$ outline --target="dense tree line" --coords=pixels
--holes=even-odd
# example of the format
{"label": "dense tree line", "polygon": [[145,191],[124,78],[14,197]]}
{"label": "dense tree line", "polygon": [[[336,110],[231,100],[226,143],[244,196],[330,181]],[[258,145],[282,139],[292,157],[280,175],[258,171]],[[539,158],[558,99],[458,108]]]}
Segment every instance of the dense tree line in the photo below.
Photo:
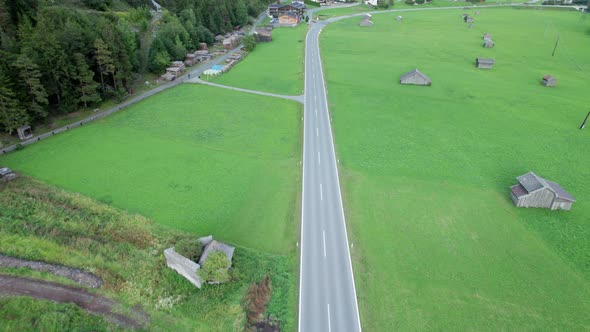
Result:
{"label": "dense tree line", "polygon": [[[123,98],[130,92],[133,82],[147,69],[159,74],[168,64],[170,60],[182,60],[188,51],[195,50],[200,42],[213,43],[216,34],[229,32],[236,26],[243,25],[265,8],[269,0],[162,0],[161,5],[171,10],[158,15],[159,20],[155,20],[150,12],[151,0],[0,0],[0,130],[12,132],[21,125],[42,122],[49,114],[66,113],[74,111],[81,107],[90,107],[108,98]],[[125,12],[115,12],[115,6],[125,8]],[[153,32],[149,30],[150,22],[155,24]]]}

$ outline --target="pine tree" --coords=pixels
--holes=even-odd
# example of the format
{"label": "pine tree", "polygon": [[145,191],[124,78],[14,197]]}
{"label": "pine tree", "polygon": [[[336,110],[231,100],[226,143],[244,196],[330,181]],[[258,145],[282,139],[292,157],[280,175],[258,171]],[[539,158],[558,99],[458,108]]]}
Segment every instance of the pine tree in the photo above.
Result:
{"label": "pine tree", "polygon": [[77,90],[79,97],[78,101],[84,104],[84,107],[88,107],[88,103],[100,102],[101,98],[97,90],[99,84],[93,80],[94,73],[90,70],[82,54],[76,53],[74,56],[76,64],[77,70],[77,76],[78,86]]}
{"label": "pine tree", "polygon": [[24,109],[20,107],[14,92],[9,88],[8,81],[1,71],[0,74],[0,125],[10,134],[19,127],[29,123],[29,117]]}
{"label": "pine tree", "polygon": [[26,88],[28,96],[30,99],[29,110],[38,116],[43,117],[47,116],[47,112],[43,107],[48,105],[47,94],[44,87],[40,82],[41,74],[38,65],[36,64],[29,58],[23,54],[18,57],[13,66],[19,71],[19,75],[21,82]]}
{"label": "pine tree", "polygon": [[248,13],[246,5],[244,1],[242,0],[238,0],[236,6],[236,19],[239,25],[244,25],[248,23]]}
{"label": "pine tree", "polygon": [[99,70],[101,79],[101,85],[104,93],[105,90],[104,76],[110,75],[114,76],[115,68],[112,57],[112,53],[104,42],[101,38],[97,38],[94,44],[96,60],[99,66]]}

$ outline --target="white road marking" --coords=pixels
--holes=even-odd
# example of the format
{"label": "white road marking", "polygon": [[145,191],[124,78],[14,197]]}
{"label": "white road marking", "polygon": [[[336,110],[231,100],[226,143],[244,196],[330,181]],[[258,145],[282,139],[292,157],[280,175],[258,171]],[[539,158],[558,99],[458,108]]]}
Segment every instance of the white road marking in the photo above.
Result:
{"label": "white road marking", "polygon": [[323,192],[322,185],[320,182],[320,199],[323,200]]}
{"label": "white road marking", "polygon": [[330,306],[328,302],[327,306],[328,320],[328,332],[331,332],[331,328],[330,311]]}
{"label": "white road marking", "polygon": [[325,234],[325,230],[321,231],[323,232],[323,245],[324,253],[324,257],[325,259],[327,255],[326,254],[326,243]]}
{"label": "white road marking", "polygon": [[321,164],[320,152],[318,150],[318,164]]}
{"label": "white road marking", "polygon": [[319,136],[319,130],[316,126],[316,136],[320,137]]}

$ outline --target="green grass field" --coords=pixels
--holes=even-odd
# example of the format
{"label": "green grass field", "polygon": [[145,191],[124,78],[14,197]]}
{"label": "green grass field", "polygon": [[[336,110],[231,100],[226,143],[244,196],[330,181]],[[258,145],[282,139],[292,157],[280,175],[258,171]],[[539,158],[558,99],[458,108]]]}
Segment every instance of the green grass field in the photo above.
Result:
{"label": "green grass field", "polygon": [[301,106],[293,102],[202,86],[186,84],[161,93],[137,104],[124,111],[92,124],[60,135],[28,147],[24,150],[1,157],[0,162],[18,171],[71,191],[79,192],[114,206],[152,218],[158,223],[198,234],[209,234],[228,242],[277,254],[294,253],[297,234],[300,169],[297,165],[301,154]]}
{"label": "green grass field", "polygon": [[228,72],[212,80],[216,83],[254,90],[287,95],[299,95],[303,93],[304,58],[305,38],[307,31],[307,24],[303,23],[295,28],[275,28],[272,32],[273,41],[269,43],[259,43],[254,51],[250,53],[247,57]]}
{"label": "green grass field", "polygon": [[[336,141],[341,167],[346,213],[354,246],[353,255],[363,327],[367,331],[422,330],[530,330],[586,330],[590,328],[590,240],[590,187],[588,146],[590,131],[577,129],[588,110],[585,99],[590,68],[590,21],[579,14],[539,10],[483,9],[470,30],[460,17],[463,11],[405,12],[403,25],[395,22],[395,14],[373,15],[374,27],[360,29],[357,18],[334,23],[323,30],[321,44]],[[509,186],[516,183],[515,177],[531,170],[564,186],[578,200],[570,212],[515,208],[509,197]],[[432,87],[400,86],[399,76],[417,67],[434,81]],[[474,68],[475,57],[494,57],[497,65],[489,71]],[[550,89],[538,83],[544,74],[557,76],[560,85]],[[497,45],[492,50],[481,47],[483,32],[490,33]],[[561,38],[555,56],[551,55],[558,33]]]}
{"label": "green grass field", "polygon": [[[221,285],[204,286],[200,291],[174,271],[166,267],[162,252],[182,239],[195,239],[195,235],[156,224],[150,219],[117,209],[79,194],[64,191],[29,178],[24,177],[8,184],[0,183],[0,253],[25,259],[37,260],[79,268],[95,273],[104,280],[104,286],[93,291],[122,303],[124,308],[138,305],[150,315],[151,319],[146,331],[243,331],[246,323],[246,310],[243,300],[250,285],[268,275],[272,282],[271,298],[264,314],[276,317],[285,331],[295,330],[296,286],[296,255],[275,255],[237,246],[233,258],[232,281]],[[109,331],[116,327],[95,316],[84,313],[72,304],[57,304],[25,298],[0,298],[0,331]],[[44,272],[0,267],[0,273],[37,278],[77,286],[73,281]]]}

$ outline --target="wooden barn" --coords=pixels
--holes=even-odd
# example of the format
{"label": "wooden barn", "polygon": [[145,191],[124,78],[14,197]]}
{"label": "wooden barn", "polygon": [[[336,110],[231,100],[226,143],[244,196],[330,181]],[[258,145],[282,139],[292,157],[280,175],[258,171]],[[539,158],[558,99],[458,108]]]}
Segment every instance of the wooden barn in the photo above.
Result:
{"label": "wooden barn", "polygon": [[405,74],[400,77],[400,83],[402,84],[415,85],[419,85],[430,86],[432,82],[430,78],[421,72],[417,69],[417,68]]}
{"label": "wooden barn", "polygon": [[491,69],[493,66],[495,62],[495,60],[494,59],[482,58],[476,58],[476,66],[477,68],[486,69]]}
{"label": "wooden barn", "polygon": [[492,40],[492,36],[490,34],[486,33],[484,33],[482,37],[484,41],[487,40]]}
{"label": "wooden barn", "polygon": [[272,42],[272,30],[270,30],[265,28],[263,29],[256,29],[255,33],[257,41],[258,42]]}
{"label": "wooden barn", "polygon": [[557,79],[554,77],[550,75],[545,75],[542,80],[541,83],[545,86],[551,87],[557,85]]}
{"label": "wooden barn", "polygon": [[485,40],[484,39],[483,46],[485,48],[493,48],[495,46],[495,42],[493,40],[489,39]]}
{"label": "wooden barn", "polygon": [[300,16],[295,12],[287,12],[278,16],[279,24],[299,24],[300,22]]}
{"label": "wooden barn", "polygon": [[473,23],[473,17],[470,16],[468,15],[464,17],[464,22],[467,23]]}
{"label": "wooden barn", "polygon": [[368,14],[363,17],[363,19],[359,22],[359,26],[363,27],[372,26],[374,24],[372,20],[370,19],[372,18],[370,14]]}
{"label": "wooden barn", "polygon": [[558,184],[554,182],[544,179],[531,172],[530,172],[517,177],[519,183],[511,187],[511,196],[512,200],[517,207],[521,207],[548,208],[552,210],[570,210],[575,199]]}

